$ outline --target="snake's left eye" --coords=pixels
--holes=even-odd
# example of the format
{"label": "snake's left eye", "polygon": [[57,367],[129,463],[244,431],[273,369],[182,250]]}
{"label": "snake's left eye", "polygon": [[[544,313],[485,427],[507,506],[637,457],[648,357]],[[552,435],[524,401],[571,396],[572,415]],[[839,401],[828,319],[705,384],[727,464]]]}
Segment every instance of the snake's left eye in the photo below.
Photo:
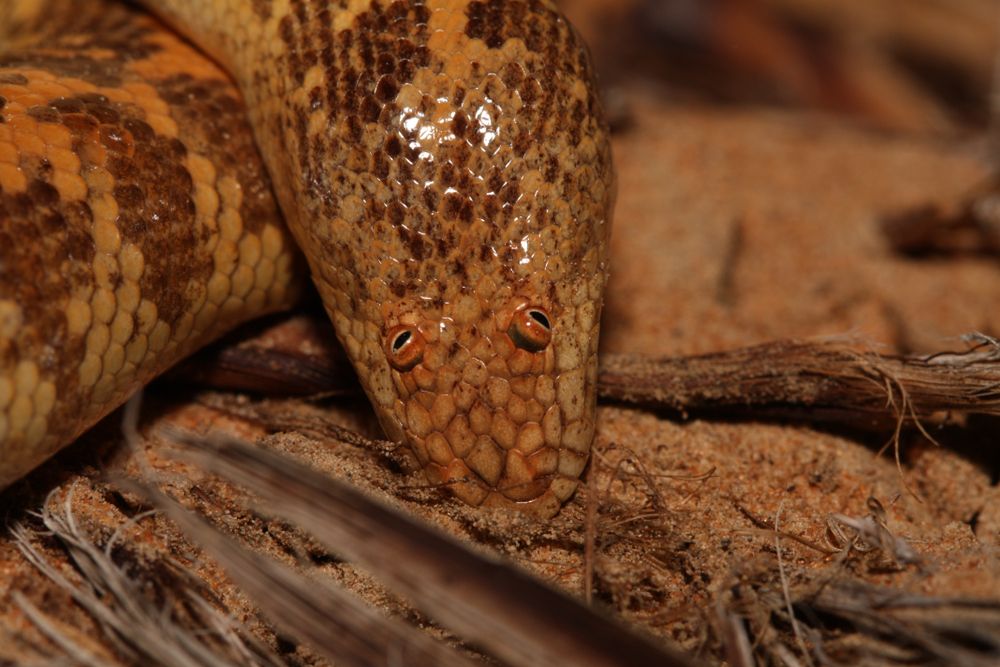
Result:
{"label": "snake's left eye", "polygon": [[509,335],[517,347],[524,349],[530,352],[537,352],[547,347],[551,340],[552,334],[550,317],[546,311],[539,307],[528,307],[520,310],[515,313],[508,331]]}
{"label": "snake's left eye", "polygon": [[393,368],[401,372],[409,371],[422,361],[426,344],[422,335],[416,327],[408,325],[399,325],[390,330],[386,337],[384,346],[388,361]]}

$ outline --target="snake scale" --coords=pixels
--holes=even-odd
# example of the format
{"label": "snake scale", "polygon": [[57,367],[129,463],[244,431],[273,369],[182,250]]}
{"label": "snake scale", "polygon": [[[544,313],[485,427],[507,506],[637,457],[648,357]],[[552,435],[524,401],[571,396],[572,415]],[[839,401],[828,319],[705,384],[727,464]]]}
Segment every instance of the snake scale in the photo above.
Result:
{"label": "snake scale", "polygon": [[245,320],[293,305],[309,273],[385,432],[410,448],[429,478],[471,505],[512,506],[549,516],[574,492],[594,435],[598,329],[605,284],[614,180],[607,132],[586,47],[549,0],[146,0],[147,9],[175,31],[127,6],[66,0],[2,0],[0,12],[0,487],[7,486],[74,439],[162,371]]}

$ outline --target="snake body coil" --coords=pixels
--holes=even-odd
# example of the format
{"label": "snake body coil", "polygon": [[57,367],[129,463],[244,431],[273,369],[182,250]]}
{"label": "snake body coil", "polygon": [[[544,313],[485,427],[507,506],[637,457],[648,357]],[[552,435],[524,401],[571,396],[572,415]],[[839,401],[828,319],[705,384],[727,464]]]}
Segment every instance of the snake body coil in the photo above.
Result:
{"label": "snake body coil", "polygon": [[[514,504],[551,515],[575,488],[593,440],[598,326],[605,280],[613,182],[608,141],[586,51],[565,19],[542,0],[152,0],[149,8],[205,49],[237,82],[284,218],[305,258],[329,315],[388,436],[409,446],[429,477],[471,504]],[[297,292],[296,256],[271,200],[234,91],[215,67],[149,19],[117,9],[103,12],[74,35],[12,50],[0,62],[0,346],[0,485],[12,481],[71,439],[176,360],[243,320],[290,304]],[[40,12],[16,1],[6,17],[0,8],[0,36],[39,33]]]}

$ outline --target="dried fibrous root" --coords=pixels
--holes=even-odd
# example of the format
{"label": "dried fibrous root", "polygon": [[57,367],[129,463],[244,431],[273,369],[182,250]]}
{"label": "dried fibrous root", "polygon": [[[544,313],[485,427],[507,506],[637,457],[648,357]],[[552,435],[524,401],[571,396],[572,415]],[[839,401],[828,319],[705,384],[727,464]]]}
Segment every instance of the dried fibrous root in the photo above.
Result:
{"label": "dried fibrous root", "polygon": [[[75,602],[93,618],[110,644],[130,663],[157,665],[165,667],[220,667],[224,665],[269,666],[281,664],[265,647],[249,638],[235,620],[222,612],[207,598],[204,583],[179,563],[165,560],[159,570],[165,581],[139,576],[115,560],[116,549],[126,544],[121,537],[130,524],[142,521],[149,513],[138,515],[122,526],[101,546],[78,525],[73,512],[73,496],[71,488],[61,506],[55,506],[51,497],[37,515],[48,532],[43,534],[20,523],[11,529],[14,542],[25,558],[47,578],[70,594]],[[68,661],[98,667],[109,663],[63,632],[57,624],[22,594],[15,594],[15,600],[25,614],[47,638],[63,651]],[[54,538],[67,553],[75,569],[73,578],[66,574],[42,553],[36,542],[46,537]]]}

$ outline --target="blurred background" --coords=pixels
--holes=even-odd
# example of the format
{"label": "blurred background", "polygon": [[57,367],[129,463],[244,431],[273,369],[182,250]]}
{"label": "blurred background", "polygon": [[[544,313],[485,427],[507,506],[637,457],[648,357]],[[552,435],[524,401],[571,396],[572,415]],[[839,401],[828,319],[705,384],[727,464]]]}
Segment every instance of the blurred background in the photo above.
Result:
{"label": "blurred background", "polygon": [[561,0],[561,4],[592,47],[612,126],[619,194],[612,235],[612,270],[601,342],[605,351],[668,355],[701,353],[790,337],[854,335],[892,351],[917,354],[963,346],[958,336],[973,330],[1000,336],[1000,192],[995,175],[998,162],[996,69],[1000,46],[1000,3],[996,0]]}
{"label": "blurred background", "polygon": [[561,4],[590,43],[609,91],[631,84],[650,85],[673,99],[724,105],[759,105],[817,110],[860,120],[880,129],[943,134],[984,131],[990,123],[990,98],[1000,32],[1000,4],[993,0],[562,0]]}

